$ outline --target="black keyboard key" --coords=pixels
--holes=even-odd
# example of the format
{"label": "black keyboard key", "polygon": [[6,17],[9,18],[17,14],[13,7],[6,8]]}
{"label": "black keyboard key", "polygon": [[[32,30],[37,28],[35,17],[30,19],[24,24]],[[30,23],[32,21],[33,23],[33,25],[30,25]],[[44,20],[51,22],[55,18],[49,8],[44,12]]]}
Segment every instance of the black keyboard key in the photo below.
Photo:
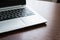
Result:
{"label": "black keyboard key", "polygon": [[33,14],[30,10],[25,8],[20,8],[22,9],[17,9],[5,11],[0,12],[0,21],[11,19],[16,18],[28,16]]}

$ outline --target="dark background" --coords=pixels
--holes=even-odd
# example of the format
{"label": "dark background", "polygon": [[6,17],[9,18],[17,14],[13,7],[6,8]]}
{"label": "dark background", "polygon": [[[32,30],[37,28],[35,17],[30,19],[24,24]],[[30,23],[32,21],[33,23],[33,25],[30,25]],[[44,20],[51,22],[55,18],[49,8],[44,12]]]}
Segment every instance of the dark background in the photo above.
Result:
{"label": "dark background", "polygon": [[60,0],[57,0],[57,3],[60,3]]}

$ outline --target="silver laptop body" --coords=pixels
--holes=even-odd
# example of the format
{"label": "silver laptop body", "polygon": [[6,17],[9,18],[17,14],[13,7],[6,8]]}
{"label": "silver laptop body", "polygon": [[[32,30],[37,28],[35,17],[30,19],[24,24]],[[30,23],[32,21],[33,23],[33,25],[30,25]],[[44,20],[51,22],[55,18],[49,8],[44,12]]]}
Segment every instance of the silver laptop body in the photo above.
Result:
{"label": "silver laptop body", "polygon": [[[0,3],[1,5],[3,5],[3,6],[0,6],[0,33],[8,32],[8,31],[16,30],[16,29],[20,29],[26,27],[34,25],[44,23],[48,20],[45,19],[37,13],[34,11],[32,9],[26,6],[26,0],[23,0],[23,1],[19,0],[17,1],[16,5],[10,5],[13,4],[13,2],[16,2],[16,1],[13,0],[13,1],[10,0],[10,2],[12,2],[12,3],[10,4],[10,3],[9,3],[9,5],[6,5],[7,6],[3,5],[4,3],[2,2],[2,3]],[[20,4],[18,5],[18,1],[21,1],[22,4]],[[8,3],[9,1],[6,1]],[[23,2],[23,3],[22,3]],[[2,3],[3,3],[3,4]],[[5,7],[4,7],[5,6]],[[22,11],[21,11],[22,10]],[[20,12],[20,13],[19,13]]]}

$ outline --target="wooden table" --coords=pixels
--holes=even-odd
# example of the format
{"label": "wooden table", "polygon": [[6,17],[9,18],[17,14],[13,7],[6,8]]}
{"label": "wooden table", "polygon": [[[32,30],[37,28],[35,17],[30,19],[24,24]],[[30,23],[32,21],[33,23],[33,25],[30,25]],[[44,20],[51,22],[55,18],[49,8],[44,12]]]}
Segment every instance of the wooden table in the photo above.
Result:
{"label": "wooden table", "polygon": [[[37,1],[31,2],[33,1],[29,1],[28,0],[27,5],[29,4],[29,6],[38,13],[44,17],[48,20],[47,25],[42,25],[44,26],[39,25],[26,28],[13,31],[7,33],[1,34],[0,35],[0,40],[60,40],[60,4],[51,2]],[[30,2],[31,3],[29,3],[29,2]]]}

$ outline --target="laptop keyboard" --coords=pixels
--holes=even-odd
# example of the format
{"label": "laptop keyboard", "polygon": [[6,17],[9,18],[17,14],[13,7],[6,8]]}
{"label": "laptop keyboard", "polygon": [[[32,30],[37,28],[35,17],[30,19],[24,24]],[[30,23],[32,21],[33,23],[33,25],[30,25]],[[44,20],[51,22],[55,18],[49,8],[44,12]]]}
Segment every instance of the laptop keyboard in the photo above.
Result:
{"label": "laptop keyboard", "polygon": [[20,8],[22,9],[17,9],[5,11],[0,12],[0,21],[11,19],[16,18],[28,16],[33,15],[32,11],[31,11],[27,8]]}

